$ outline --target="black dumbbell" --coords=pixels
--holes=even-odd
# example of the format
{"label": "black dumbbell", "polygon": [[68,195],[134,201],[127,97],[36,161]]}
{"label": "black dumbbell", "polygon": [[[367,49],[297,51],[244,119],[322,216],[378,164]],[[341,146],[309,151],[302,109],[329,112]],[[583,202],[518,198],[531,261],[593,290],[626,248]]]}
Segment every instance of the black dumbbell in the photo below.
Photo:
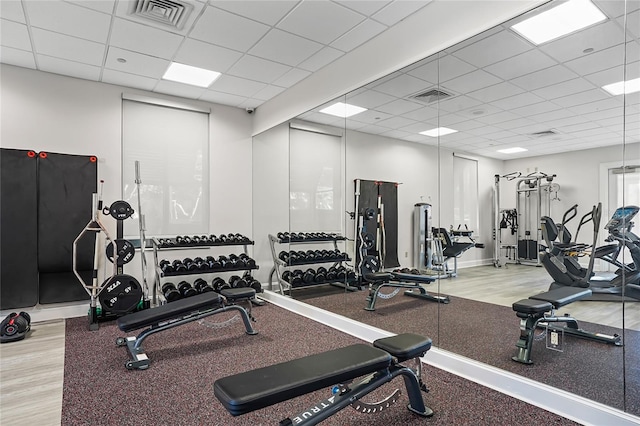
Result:
{"label": "black dumbbell", "polygon": [[191,240],[192,244],[198,244],[198,245],[202,243],[200,236],[194,236],[190,238],[192,239]]}
{"label": "black dumbbell", "polygon": [[218,257],[218,262],[220,263],[220,267],[223,269],[225,269],[229,268],[228,264],[229,262],[229,258],[226,256],[222,255]]}
{"label": "black dumbbell", "polygon": [[221,265],[220,261],[212,256],[207,256],[206,261],[208,265],[208,269],[212,271],[214,271],[222,269],[222,265]]}
{"label": "black dumbbell", "polygon": [[307,261],[312,261],[316,260],[316,254],[314,250],[307,250],[305,253],[305,257]]}
{"label": "black dumbbell", "polygon": [[182,262],[186,268],[187,271],[195,271],[199,269],[197,264],[193,261],[193,259],[187,257],[182,260]]}
{"label": "black dumbbell", "polygon": [[336,268],[337,274],[337,279],[340,281],[345,281],[347,277],[346,273],[346,269],[342,266],[340,266]]}
{"label": "black dumbbell", "polygon": [[168,260],[164,260],[164,259],[160,261],[159,265],[164,274],[168,274],[174,272],[174,268]]}
{"label": "black dumbbell", "polygon": [[163,284],[161,289],[166,301],[168,302],[172,302],[176,300],[178,300],[182,298],[182,294],[177,290],[176,285],[170,282],[167,282]]}
{"label": "black dumbbell", "polygon": [[213,278],[212,285],[215,291],[219,293],[222,290],[232,288],[229,284],[225,282],[225,280],[219,277]]}
{"label": "black dumbbell", "polygon": [[351,270],[347,270],[347,281],[351,282],[356,281],[356,276],[355,271]]}
{"label": "black dumbbell", "polygon": [[315,282],[317,283],[321,283],[325,281],[326,281],[326,279],[327,269],[324,267],[320,267],[316,269]]}
{"label": "black dumbbell", "polygon": [[310,268],[304,272],[302,280],[306,284],[314,283],[316,278],[316,272],[314,269]]}
{"label": "black dumbbell", "polygon": [[227,236],[223,234],[222,233],[219,237],[218,235],[218,243],[224,244],[227,243]]}
{"label": "black dumbbell", "polygon": [[174,271],[179,273],[184,272],[187,270],[186,266],[181,260],[177,260],[177,259],[172,262],[172,265],[174,269]]}
{"label": "black dumbbell", "polygon": [[283,280],[290,283],[291,281],[292,274],[290,270],[289,272],[288,270],[283,272],[282,277]]}
{"label": "black dumbbell", "polygon": [[214,291],[213,287],[208,284],[205,280],[201,278],[197,278],[194,282],[194,288],[200,293],[210,292]]}
{"label": "black dumbbell", "polygon": [[302,270],[294,270],[292,273],[290,282],[292,286],[298,286],[302,284],[303,282],[303,276],[304,274]]}
{"label": "black dumbbell", "polygon": [[279,255],[278,253],[278,258],[284,262],[287,263],[289,260],[289,252],[285,251],[280,251]]}
{"label": "black dumbbell", "polygon": [[229,278],[229,284],[230,284],[232,288],[243,288],[248,287],[248,285],[247,281],[240,277],[241,276],[234,275]]}
{"label": "black dumbbell", "polygon": [[249,268],[256,268],[256,261],[244,253],[243,253],[239,255],[239,259],[244,263],[244,267]]}
{"label": "black dumbbell", "polygon": [[260,282],[251,276],[244,277],[247,282],[249,287],[254,289],[256,293],[258,293],[262,292],[262,286]]}
{"label": "black dumbbell", "polygon": [[208,243],[210,244],[214,244],[218,242],[217,236],[214,234],[210,234],[208,237]]}
{"label": "black dumbbell", "polygon": [[178,285],[178,289],[182,296],[186,298],[197,294],[198,293],[189,282],[185,281],[181,281]]}
{"label": "black dumbbell", "polygon": [[335,267],[330,267],[327,272],[326,275],[326,280],[329,281],[335,281],[337,278],[337,272]]}

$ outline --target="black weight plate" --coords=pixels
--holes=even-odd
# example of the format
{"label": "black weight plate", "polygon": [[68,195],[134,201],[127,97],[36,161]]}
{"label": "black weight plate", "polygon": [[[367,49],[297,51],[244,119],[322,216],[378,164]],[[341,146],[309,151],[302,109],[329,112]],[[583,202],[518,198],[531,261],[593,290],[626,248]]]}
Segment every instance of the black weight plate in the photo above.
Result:
{"label": "black weight plate", "polygon": [[133,311],[142,298],[143,294],[141,286],[139,282],[132,276],[124,274],[120,275],[116,275],[106,280],[98,297],[102,308],[110,312],[117,313],[125,313]]}
{"label": "black weight plate", "polygon": [[123,220],[128,218],[132,216],[134,212],[130,204],[123,200],[114,202],[110,207],[109,212],[110,215],[117,220]]}
{"label": "black weight plate", "polygon": [[[121,239],[116,239],[115,244],[118,250],[118,254],[117,265],[121,266],[130,262],[134,258],[135,254],[135,249],[132,243],[127,240]],[[113,246],[114,242],[110,242],[106,249],[106,255],[109,260],[112,264],[114,259]]]}

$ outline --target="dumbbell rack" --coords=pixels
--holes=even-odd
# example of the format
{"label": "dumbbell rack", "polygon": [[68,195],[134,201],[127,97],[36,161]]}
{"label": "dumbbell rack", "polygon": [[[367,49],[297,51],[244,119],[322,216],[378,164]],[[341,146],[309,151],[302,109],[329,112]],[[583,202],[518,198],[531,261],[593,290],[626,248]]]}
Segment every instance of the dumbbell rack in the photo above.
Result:
{"label": "dumbbell rack", "polygon": [[361,288],[352,285],[346,280],[339,280],[325,281],[318,283],[305,283],[304,285],[294,286],[287,281],[283,279],[284,270],[297,268],[301,266],[319,264],[326,264],[330,263],[336,266],[351,260],[345,253],[345,258],[339,259],[326,259],[303,261],[298,261],[293,263],[285,262],[278,257],[278,253],[276,246],[282,244],[292,245],[297,244],[309,244],[332,243],[335,250],[339,250],[338,245],[338,241],[347,241],[344,236],[337,235],[324,238],[309,238],[301,239],[279,238],[271,234],[269,234],[269,242],[274,264],[269,276],[269,290],[273,290],[273,277],[275,274],[279,287],[279,293],[285,295],[285,290],[288,290],[290,296],[293,289],[298,289],[318,286],[321,285],[331,285],[345,288],[346,290],[353,291],[359,290]]}
{"label": "dumbbell rack", "polygon": [[[161,251],[172,251],[202,249],[210,249],[214,247],[227,246],[243,246],[243,250],[244,254],[248,255],[248,246],[256,244],[250,240],[239,242],[234,241],[230,242],[201,242],[186,244],[178,244],[175,238],[152,238],[152,242],[155,271],[155,277],[153,291],[153,296],[154,304],[162,304],[166,302],[163,298],[161,289],[163,278],[184,276],[189,275],[216,275],[227,272],[257,270],[260,266],[248,267],[225,268],[218,270],[204,271],[200,270],[184,271],[168,273],[163,272],[159,264],[158,253]],[[255,297],[251,302],[256,305],[262,305],[264,302],[257,300]],[[169,245],[164,241],[171,241],[174,243]]]}

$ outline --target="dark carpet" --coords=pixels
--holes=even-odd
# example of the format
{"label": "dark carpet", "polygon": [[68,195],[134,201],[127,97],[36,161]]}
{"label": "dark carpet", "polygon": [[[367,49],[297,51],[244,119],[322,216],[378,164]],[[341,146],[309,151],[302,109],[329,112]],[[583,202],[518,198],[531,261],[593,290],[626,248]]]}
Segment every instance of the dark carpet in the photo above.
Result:
{"label": "dark carpet", "polygon": [[[624,347],[600,343],[565,335],[563,352],[546,349],[545,340],[534,342],[532,353],[533,365],[526,365],[510,360],[516,351],[515,345],[519,336],[519,320],[511,308],[457,297],[450,297],[451,302],[445,305],[404,296],[400,294],[388,300],[378,299],[375,312],[364,311],[368,290],[358,293],[338,294],[317,298],[306,298],[307,303],[379,328],[396,333],[405,332],[424,333],[428,330],[438,330],[438,335],[431,335],[435,346],[576,394],[640,416],[640,332],[626,330],[623,336]],[[623,334],[620,329],[579,321],[580,327],[588,331],[610,334]],[[623,361],[626,357],[626,379],[623,374]]]}
{"label": "dark carpet", "polygon": [[[320,391],[235,418],[229,415],[213,395],[212,387],[216,378],[356,343],[358,339],[271,305],[267,305],[254,309],[259,335],[247,336],[241,322],[237,321],[226,327],[217,327],[213,322],[233,318],[231,313],[207,318],[204,323],[194,322],[153,335],[145,341],[145,351],[153,362],[149,369],[142,371],[127,371],[123,365],[128,358],[127,348],[115,346],[115,339],[122,335],[113,323],[102,324],[99,331],[89,332],[86,318],[68,319],[66,324],[64,382],[62,425],[274,425],[284,418],[291,416],[330,396],[330,390]],[[422,419],[410,413],[405,407],[408,402],[402,379],[398,378],[380,388],[366,400],[371,402],[382,398],[398,387],[404,392],[399,402],[387,411],[375,416],[362,414],[348,408],[327,420],[326,425],[537,425],[542,424],[569,425],[575,423],[518,400],[440,370],[427,366],[422,372],[431,392],[425,395],[426,404],[436,412],[431,419]]]}

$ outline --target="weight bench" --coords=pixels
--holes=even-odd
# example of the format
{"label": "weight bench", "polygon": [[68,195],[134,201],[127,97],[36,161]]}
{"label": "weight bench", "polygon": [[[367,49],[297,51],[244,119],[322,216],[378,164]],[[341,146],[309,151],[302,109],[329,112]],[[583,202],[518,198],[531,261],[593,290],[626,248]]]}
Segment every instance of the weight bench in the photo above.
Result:
{"label": "weight bench", "polygon": [[616,334],[612,336],[599,333],[592,333],[579,328],[577,320],[567,315],[559,317],[555,315],[554,311],[575,301],[588,297],[592,294],[591,290],[583,288],[565,286],[515,302],[512,307],[520,319],[520,338],[516,344],[517,354],[511,358],[519,363],[532,364],[531,351],[534,338],[535,329],[542,324],[565,322],[566,326],[547,327],[561,331],[579,337],[620,346],[622,344],[620,336]]}
{"label": "weight bench", "polygon": [[[448,296],[438,296],[428,293],[420,284],[428,284],[434,282],[435,278],[429,276],[410,274],[395,272],[376,272],[370,273],[364,275],[364,279],[369,283],[369,294],[367,297],[367,305],[364,309],[370,311],[374,311],[377,298],[389,298],[397,294],[400,288],[407,288],[403,295],[446,304],[450,301]],[[385,287],[396,288],[397,290],[389,295],[380,294],[380,290]]]}
{"label": "weight bench", "polygon": [[213,292],[209,292],[182,299],[153,308],[132,313],[121,317],[117,319],[117,324],[120,330],[127,332],[148,327],[136,337],[120,337],[116,339],[116,346],[127,346],[132,358],[125,363],[126,369],[147,369],[150,364],[150,360],[142,349],[142,343],[150,335],[216,314],[234,310],[239,312],[243,321],[247,334],[254,335],[258,333],[251,327],[250,314],[245,309],[234,303],[244,300],[250,301],[255,295],[255,290],[251,288],[237,288],[225,290],[223,295]]}
{"label": "weight bench", "polygon": [[[436,248],[434,258],[434,267],[450,277],[457,277],[457,263],[458,257],[468,250],[475,247],[480,248],[484,248],[484,244],[472,242],[462,242],[454,241],[448,231],[444,228],[439,228],[433,227],[432,232]],[[465,236],[469,238],[473,232],[469,231],[456,231],[459,236]],[[448,260],[454,259],[454,267],[451,271],[448,266]]]}
{"label": "weight bench", "polygon": [[[214,394],[232,416],[238,416],[334,385],[332,396],[297,415],[281,421],[279,425],[314,425],[328,418],[349,405],[359,411],[372,414],[388,408],[395,400],[396,391],[390,397],[379,403],[373,404],[362,403],[359,399],[402,374],[409,399],[408,410],[424,417],[433,416],[433,411],[424,405],[421,390],[427,392],[426,386],[422,383],[419,357],[423,356],[431,348],[431,339],[413,334],[401,334],[391,337],[379,339],[373,342],[373,347],[365,344],[357,344],[218,379],[214,384]],[[417,359],[417,371],[400,364],[411,359]],[[363,376],[367,376],[354,384],[344,384]]]}

